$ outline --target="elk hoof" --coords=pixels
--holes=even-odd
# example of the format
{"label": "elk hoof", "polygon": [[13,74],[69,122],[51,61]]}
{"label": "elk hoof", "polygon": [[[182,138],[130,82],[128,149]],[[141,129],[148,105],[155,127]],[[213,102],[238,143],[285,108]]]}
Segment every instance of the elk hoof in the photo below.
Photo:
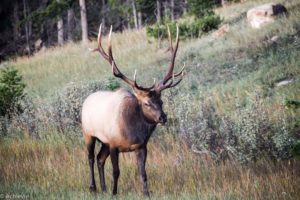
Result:
{"label": "elk hoof", "polygon": [[94,185],[90,185],[89,188],[90,193],[91,192],[95,192],[96,190],[96,186]]}
{"label": "elk hoof", "polygon": [[144,193],[144,197],[149,198],[150,198],[150,195],[148,191],[147,191],[145,192]]}

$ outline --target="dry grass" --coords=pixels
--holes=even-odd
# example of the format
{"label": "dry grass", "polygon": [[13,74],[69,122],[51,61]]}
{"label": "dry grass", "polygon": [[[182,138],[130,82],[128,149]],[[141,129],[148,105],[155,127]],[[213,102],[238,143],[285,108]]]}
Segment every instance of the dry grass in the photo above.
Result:
{"label": "dry grass", "polygon": [[[149,144],[149,155],[147,163],[150,190],[154,199],[251,199],[300,199],[300,161],[286,163],[284,162],[274,163],[267,161],[262,161],[246,166],[230,161],[217,165],[204,155],[201,156],[190,151],[188,147],[169,136],[163,136],[154,138]],[[78,198],[83,196],[87,198],[93,198],[93,194],[88,193],[88,165],[83,145],[78,144],[66,145],[62,142],[32,140],[32,139],[1,141],[0,152],[1,161],[0,166],[0,180],[2,187],[0,193],[13,192],[25,194],[39,198],[49,197],[54,198]],[[119,184],[119,197],[141,199],[141,186],[137,174],[134,154],[128,153],[120,155],[120,164],[121,174]],[[110,158],[106,166],[106,176],[108,185],[110,186],[111,174]],[[111,191],[103,196],[109,199]],[[98,191],[97,196],[103,197],[102,193]],[[97,179],[98,187],[100,181]]]}
{"label": "dry grass", "polygon": [[[258,3],[268,2],[266,0],[248,1],[217,10],[225,18],[225,22],[237,22],[230,25],[230,32],[222,38],[215,40],[209,35],[200,38],[181,42],[176,68],[186,61],[188,74],[179,88],[165,93],[164,99],[174,99],[174,103],[166,100],[165,108],[169,117],[190,122],[196,128],[199,122],[194,117],[199,115],[202,103],[213,104],[217,114],[227,114],[234,122],[239,118],[236,103],[242,104],[253,101],[258,94],[264,99],[262,111],[268,113],[271,123],[281,125],[281,120],[291,116],[295,119],[299,118],[299,111],[290,111],[283,107],[283,99],[300,99],[299,86],[299,45],[296,36],[293,43],[280,47],[263,49],[266,41],[277,34],[280,42],[290,35],[298,36],[300,11],[296,9],[300,5],[297,0],[287,1],[281,0],[275,2],[285,2],[291,11],[289,18],[283,18],[262,31],[256,32],[248,27],[241,15],[249,8]],[[147,168],[149,179],[149,187],[154,199],[300,199],[300,161],[285,161],[274,163],[268,160],[260,161],[246,166],[232,161],[216,165],[208,156],[195,154],[174,135],[180,132],[177,126],[169,126],[169,130],[158,127],[159,136],[153,137],[149,144],[149,156]],[[38,133],[48,136],[38,140],[29,138],[17,139],[0,139],[0,200],[2,194],[26,194],[35,199],[94,199],[103,195],[100,191],[95,195],[88,192],[88,165],[82,140],[73,140],[52,132]],[[42,110],[44,98],[53,98],[53,94],[60,91],[71,82],[88,82],[92,80],[104,80],[112,76],[109,65],[95,53],[88,52],[87,48],[96,46],[95,41],[87,46],[79,44],[70,44],[40,52],[30,58],[20,58],[15,62],[8,62],[21,72],[27,85],[27,91],[31,97],[38,97]],[[139,83],[152,83],[152,77],[160,77],[167,66],[168,58],[163,49],[157,49],[156,41],[148,41],[144,30],[137,32],[126,32],[112,35],[113,49],[119,68],[130,77],[137,68]],[[137,175],[134,154],[123,154],[121,158],[121,175],[119,183],[119,199],[141,199],[141,187]],[[295,77],[295,83],[279,88],[273,87],[276,82],[290,77]],[[107,184],[111,179],[111,167],[109,159],[106,168]],[[111,199],[110,192],[103,197]],[[104,37],[104,47],[106,42]]]}

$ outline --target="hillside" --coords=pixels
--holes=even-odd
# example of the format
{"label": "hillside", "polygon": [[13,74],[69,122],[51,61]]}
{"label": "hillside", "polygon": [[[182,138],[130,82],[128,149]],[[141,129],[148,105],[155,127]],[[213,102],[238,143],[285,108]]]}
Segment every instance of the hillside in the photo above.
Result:
{"label": "hillside", "polygon": [[[300,101],[300,2],[296,0],[287,1],[281,0],[274,1],[286,5],[289,15],[258,29],[250,28],[246,20],[246,11],[255,6],[269,1],[263,0],[257,0],[237,3],[215,10],[223,19],[222,24],[228,24],[230,31],[220,38],[214,38],[211,32],[199,38],[181,40],[176,61],[176,71],[185,64],[187,73],[180,85],[163,93],[164,109],[168,114],[169,120],[167,126],[159,126],[150,142],[148,168],[150,186],[155,198],[175,199],[279,199],[284,196],[288,199],[296,199],[300,197],[300,183],[299,161],[292,158],[292,149],[300,137],[300,110],[292,104]],[[30,194],[35,197],[48,196],[52,198],[94,198],[87,192],[88,184],[88,170],[78,118],[83,99],[91,92],[100,89],[115,89],[119,87],[130,88],[119,80],[113,78],[109,64],[97,53],[91,53],[88,49],[96,46],[95,40],[86,46],[79,43],[70,43],[64,46],[40,51],[30,58],[24,57],[4,63],[0,67],[12,66],[21,73],[27,86],[26,91],[27,95],[25,112],[9,125],[7,135],[0,139],[0,172],[0,183],[4,185],[0,192],[14,192]],[[160,49],[156,40],[146,37],[146,30],[128,31],[112,34],[112,43],[114,56],[120,69],[131,78],[137,69],[137,80],[140,85],[148,86],[164,75],[169,61],[169,54],[165,52],[168,41],[163,41]],[[139,197],[140,186],[135,175],[135,160],[132,154],[121,157],[120,193],[130,199]],[[111,165],[107,174],[110,181]],[[282,85],[282,80],[291,82]],[[104,37],[104,47],[106,47],[106,37]],[[35,164],[31,171],[31,161]],[[60,169],[55,166],[58,162]]]}
{"label": "hillside", "polygon": [[[199,99],[204,105],[208,104],[213,105],[217,115],[229,114],[232,119],[239,109],[235,106],[240,103],[243,108],[249,108],[257,99],[263,103],[263,109],[274,120],[280,120],[283,116],[292,114],[297,119],[297,112],[284,109],[284,101],[299,100],[299,35],[299,5],[297,1],[284,2],[289,12],[289,18],[284,17],[272,24],[267,25],[259,30],[250,28],[246,20],[245,12],[253,6],[268,1],[251,1],[218,9],[216,12],[222,16],[224,24],[229,24],[230,30],[225,36],[216,39],[209,34],[200,38],[181,41],[175,68],[180,69],[182,65],[186,65],[187,74],[180,87],[173,90],[180,98],[176,96],[178,102],[186,101],[188,96],[189,108],[194,109],[199,106]],[[122,81],[112,78],[110,66],[96,53],[89,52],[88,48],[95,47],[97,43],[93,42],[86,46],[71,43],[63,47],[58,47],[37,53],[34,57],[26,58],[20,58],[15,62],[10,62],[3,65],[11,65],[20,71],[27,85],[27,93],[31,96],[52,101],[51,97],[64,92],[71,87],[81,87],[97,81],[101,84],[120,84],[127,87]],[[113,51],[118,65],[124,73],[131,77],[136,69],[138,82],[146,86],[152,84],[154,78],[158,79],[162,77],[168,65],[169,54],[164,52],[168,43],[163,43],[162,47],[158,48],[157,41],[146,37],[145,30],[138,31],[129,31],[121,33],[114,33],[112,37]],[[278,83],[285,80],[293,80],[292,84],[276,87]],[[278,38],[275,42],[271,41],[274,36]],[[274,107],[279,109],[273,111]]]}

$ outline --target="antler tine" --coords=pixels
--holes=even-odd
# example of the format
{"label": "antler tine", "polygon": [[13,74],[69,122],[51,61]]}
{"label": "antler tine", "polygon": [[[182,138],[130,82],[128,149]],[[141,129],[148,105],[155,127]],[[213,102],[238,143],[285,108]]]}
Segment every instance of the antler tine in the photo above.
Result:
{"label": "antler tine", "polygon": [[109,57],[113,58],[112,54],[111,39],[112,26],[110,26],[110,28],[107,41],[108,47],[108,53]]}
{"label": "antler tine", "polygon": [[169,49],[172,53],[173,52],[173,48],[172,39],[170,31],[169,26],[167,26],[168,34],[169,46],[168,51]]}
{"label": "antler tine", "polygon": [[[177,73],[172,72],[174,71],[175,58],[176,58],[177,51],[179,44],[179,28],[177,24],[177,29],[176,38],[175,49],[172,45],[172,40],[170,31],[168,26],[169,43],[170,47],[170,49],[172,54],[170,64],[167,73],[162,80],[158,81],[155,85],[155,89],[157,92],[161,92],[163,90],[167,88],[174,87],[180,83],[184,74],[185,64],[184,65],[181,70]],[[177,81],[174,84],[174,78],[180,76],[181,74],[181,78]]]}
{"label": "antler tine", "polygon": [[97,40],[98,44],[98,48],[102,47],[101,46],[101,42],[102,32],[102,22],[99,27],[98,35]]}
{"label": "antler tine", "polygon": [[134,81],[136,81],[136,76],[137,70],[135,68],[134,77]]}
{"label": "antler tine", "polygon": [[[183,70],[185,68],[183,68],[180,73],[175,74],[174,73],[170,82],[164,85],[161,85],[159,89],[159,91],[161,91],[165,89],[174,87],[178,85],[182,80],[182,79],[185,74]],[[181,76],[180,79],[178,79],[174,84],[173,82],[175,78],[176,77],[180,75]]]}
{"label": "antler tine", "polygon": [[111,39],[112,30],[112,26],[111,25],[109,34],[108,39],[108,53],[111,60],[113,60],[112,50]]}
{"label": "antler tine", "polygon": [[121,72],[115,63],[112,52],[111,38],[112,30],[112,25],[110,28],[110,32],[108,38],[108,55],[112,63],[112,67],[113,73],[116,77],[118,77],[122,79],[132,87],[141,90],[145,91],[149,91],[154,88],[154,84],[150,87],[149,88],[143,87],[138,85],[136,81],[136,77],[137,73],[135,69],[134,80],[132,80],[128,78],[123,74]]}
{"label": "antler tine", "polygon": [[[174,68],[175,60],[177,52],[177,51],[179,44],[179,28],[177,24],[177,32],[176,37],[175,49],[174,50],[173,46],[171,46],[170,47],[172,55],[171,58],[171,60],[168,71],[166,75],[163,80],[164,85],[172,76]],[[173,45],[172,44],[172,40],[171,35],[169,28],[168,27],[169,40],[170,45]]]}
{"label": "antler tine", "polygon": [[134,77],[134,83],[137,88],[138,86],[136,81],[136,77],[137,71],[135,68]]}
{"label": "antler tine", "polygon": [[103,49],[101,42],[102,34],[102,24],[100,24],[99,29],[97,40],[97,46],[98,44],[97,48],[92,49],[88,49],[92,52],[98,51],[105,59],[109,61],[109,57],[105,52]]}
{"label": "antler tine", "polygon": [[175,82],[176,83],[171,84],[168,88],[171,88],[176,86],[181,82],[184,75],[184,73],[182,74],[181,75],[180,79]]}
{"label": "antler tine", "polygon": [[152,88],[148,89],[150,88],[144,88],[139,86],[136,81],[137,70],[135,70],[134,75],[134,83],[135,87],[140,89],[143,90],[149,90]]}
{"label": "antler tine", "polygon": [[134,80],[132,80],[127,77],[120,71],[115,62],[114,59],[112,52],[111,36],[112,34],[112,27],[111,25],[110,30],[108,38],[108,53],[105,52],[102,46],[102,42],[101,44],[102,38],[102,24],[100,24],[99,29],[97,40],[98,44],[97,48],[93,49],[91,49],[92,52],[97,51],[111,64],[113,75],[119,78],[120,78],[132,87],[136,89],[142,90],[145,91],[149,91],[154,88],[154,85],[148,88],[146,88],[139,86],[136,82],[136,73],[135,71]]}
{"label": "antler tine", "polygon": [[121,73],[116,64],[113,57],[112,51],[111,38],[112,31],[112,27],[111,25],[109,34],[108,39],[108,58],[109,58],[108,60],[109,62],[112,66],[112,71],[115,76],[122,79],[133,87],[133,81],[129,79]]}
{"label": "antler tine", "polygon": [[184,73],[183,73],[185,69],[185,62],[181,70],[176,74],[174,74],[174,77],[177,77],[183,74],[184,76]]}

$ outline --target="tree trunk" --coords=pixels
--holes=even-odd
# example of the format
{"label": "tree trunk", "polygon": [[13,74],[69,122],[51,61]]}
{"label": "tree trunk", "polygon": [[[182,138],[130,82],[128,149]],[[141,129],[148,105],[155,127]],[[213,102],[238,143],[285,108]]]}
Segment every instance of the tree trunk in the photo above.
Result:
{"label": "tree trunk", "polygon": [[[29,56],[31,53],[30,46],[29,35],[28,26],[28,22],[27,20],[25,24],[25,28],[26,44],[26,50]],[[24,18],[27,18],[27,5],[26,0],[23,0],[23,8]]]}
{"label": "tree trunk", "polygon": [[[48,46],[49,46],[49,37],[48,30],[50,25],[49,24],[49,20],[44,20],[41,24],[40,30],[41,28],[40,34],[39,36],[41,40],[41,45],[37,48],[44,48]],[[40,9],[42,10],[46,8],[47,6],[48,0],[41,0],[40,3]]]}
{"label": "tree trunk", "polygon": [[[30,17],[28,20],[28,33],[30,39],[32,36],[32,21]],[[26,5],[26,10],[27,14],[31,13],[29,5],[30,5],[30,3]]]}
{"label": "tree trunk", "polygon": [[171,19],[173,21],[175,21],[175,5],[174,0],[170,0],[170,5]]}
{"label": "tree trunk", "polygon": [[[63,20],[62,16],[59,16],[57,23],[57,36],[58,40],[57,40],[59,45],[62,46],[64,42],[64,33]],[[55,0],[58,2],[60,2],[60,0]]]}
{"label": "tree trunk", "polygon": [[106,24],[106,5],[105,0],[102,0],[102,6],[101,10],[102,16],[102,26],[103,30],[105,30]]}
{"label": "tree trunk", "polygon": [[222,7],[225,7],[227,3],[227,0],[221,0]]}
{"label": "tree trunk", "polygon": [[142,14],[140,10],[138,13],[138,29],[141,29],[142,27]]}
{"label": "tree trunk", "polygon": [[138,28],[138,24],[137,13],[135,4],[134,0],[131,0],[133,13],[135,27],[136,31]]}
{"label": "tree trunk", "polygon": [[74,38],[73,37],[73,33],[75,25],[74,20],[74,10],[73,8],[69,8],[67,12],[67,18],[68,34],[68,41],[71,42],[72,42]]}
{"label": "tree trunk", "polygon": [[88,41],[88,27],[87,20],[86,9],[85,0],[79,0],[80,6],[81,21],[82,37],[82,41],[83,43],[87,43]]}
{"label": "tree trunk", "polygon": [[15,46],[17,41],[18,40],[19,34],[19,18],[18,14],[19,8],[18,2],[15,2],[14,6],[13,15],[13,33]]}
{"label": "tree trunk", "polygon": [[184,15],[188,14],[187,13],[187,7],[188,3],[187,0],[184,0],[183,11]]}
{"label": "tree trunk", "polygon": [[157,11],[157,15],[156,16],[158,25],[159,24],[161,24],[161,4],[160,0],[156,0],[157,9],[156,7]]}
{"label": "tree trunk", "polygon": [[60,17],[57,22],[57,32],[58,36],[57,34],[58,40],[58,44],[62,46],[64,42],[64,32],[63,23],[63,19]]}

